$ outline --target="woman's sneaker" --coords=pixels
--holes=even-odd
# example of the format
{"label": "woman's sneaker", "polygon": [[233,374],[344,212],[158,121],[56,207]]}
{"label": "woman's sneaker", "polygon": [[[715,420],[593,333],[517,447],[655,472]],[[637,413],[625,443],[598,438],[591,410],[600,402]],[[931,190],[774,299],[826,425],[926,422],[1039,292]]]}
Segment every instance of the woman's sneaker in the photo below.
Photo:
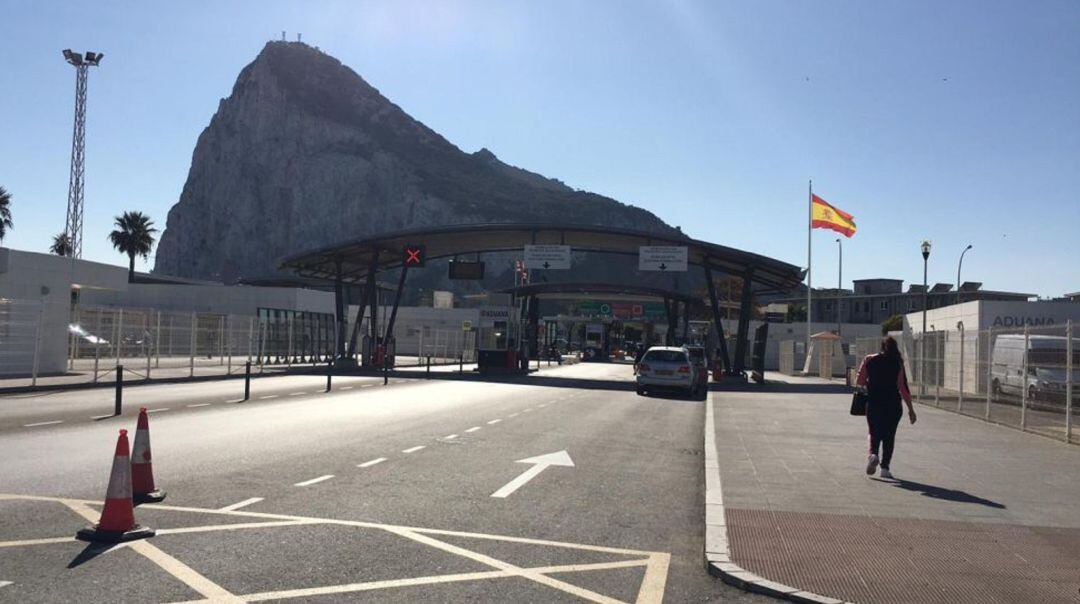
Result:
{"label": "woman's sneaker", "polygon": [[892,479],[894,478],[889,469],[882,467],[880,473],[880,477],[886,479]]}
{"label": "woman's sneaker", "polygon": [[873,475],[876,471],[878,467],[879,461],[878,455],[874,454],[870,454],[867,461],[866,472],[867,475]]}

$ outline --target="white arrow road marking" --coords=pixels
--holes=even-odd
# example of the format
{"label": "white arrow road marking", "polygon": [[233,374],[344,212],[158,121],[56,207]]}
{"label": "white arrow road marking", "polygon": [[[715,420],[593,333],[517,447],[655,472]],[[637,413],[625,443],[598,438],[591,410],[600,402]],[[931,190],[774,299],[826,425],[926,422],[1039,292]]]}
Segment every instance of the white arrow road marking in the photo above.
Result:
{"label": "white arrow road marking", "polygon": [[574,464],[567,452],[561,451],[520,460],[515,463],[535,464],[533,466],[492,494],[491,497],[500,498],[505,498],[527,483],[550,466],[574,467]]}

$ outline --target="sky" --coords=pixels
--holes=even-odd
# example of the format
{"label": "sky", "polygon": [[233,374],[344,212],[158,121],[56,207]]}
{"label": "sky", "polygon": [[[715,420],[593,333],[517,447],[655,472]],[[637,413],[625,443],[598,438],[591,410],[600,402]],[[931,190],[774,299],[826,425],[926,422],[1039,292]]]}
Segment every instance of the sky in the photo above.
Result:
{"label": "sky", "polygon": [[[859,232],[843,242],[843,279],[889,277],[922,282],[921,240],[930,239],[929,282],[955,282],[958,258],[968,244],[961,280],[982,281],[985,288],[1057,296],[1080,288],[1080,1],[811,1],[409,1],[49,2],[0,0],[0,184],[12,194],[15,226],[2,245],[43,252],[65,225],[75,77],[60,50],[105,52],[101,66],[90,70],[87,117],[84,258],[125,266],[126,262],[106,241],[115,215],[141,209],[162,228],[184,185],[196,141],[244,66],[284,30],[342,60],[396,104],[468,153],[486,147],[506,162],[649,210],[694,237],[807,266],[807,188],[855,217]],[[837,233],[813,231],[813,285],[834,287],[838,278]]]}

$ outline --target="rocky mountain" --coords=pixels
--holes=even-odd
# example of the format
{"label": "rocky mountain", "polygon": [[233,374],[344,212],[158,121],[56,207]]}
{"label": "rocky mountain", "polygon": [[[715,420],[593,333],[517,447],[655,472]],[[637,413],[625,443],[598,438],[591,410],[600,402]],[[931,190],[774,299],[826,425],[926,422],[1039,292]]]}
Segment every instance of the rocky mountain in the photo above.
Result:
{"label": "rocky mountain", "polygon": [[598,195],[572,189],[560,182],[504,163],[486,149],[468,154],[404,112],[337,59],[298,42],[270,42],[240,74],[229,97],[219,102],[218,110],[196,144],[189,174],[178,203],[171,208],[156,254],[155,273],[233,282],[241,278],[277,277],[276,261],[288,254],[380,232],[435,225],[499,222],[569,222],[671,232],[671,228],[650,212]]}

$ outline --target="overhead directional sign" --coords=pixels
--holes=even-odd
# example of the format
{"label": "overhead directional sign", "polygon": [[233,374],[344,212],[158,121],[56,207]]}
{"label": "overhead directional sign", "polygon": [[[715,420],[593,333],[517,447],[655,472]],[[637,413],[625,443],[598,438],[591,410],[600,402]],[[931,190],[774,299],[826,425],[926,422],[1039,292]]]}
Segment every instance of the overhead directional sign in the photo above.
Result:
{"label": "overhead directional sign", "polygon": [[530,481],[550,466],[575,467],[566,450],[519,460],[515,463],[535,464],[533,466],[495,492],[490,496],[496,498],[505,498]]}
{"label": "overhead directional sign", "polygon": [[639,246],[639,270],[646,271],[677,272],[686,272],[688,264],[687,258],[688,248],[684,246]]}
{"label": "overhead directional sign", "polygon": [[566,270],[571,268],[571,247],[566,245],[524,245],[524,263],[526,269],[541,269]]}

